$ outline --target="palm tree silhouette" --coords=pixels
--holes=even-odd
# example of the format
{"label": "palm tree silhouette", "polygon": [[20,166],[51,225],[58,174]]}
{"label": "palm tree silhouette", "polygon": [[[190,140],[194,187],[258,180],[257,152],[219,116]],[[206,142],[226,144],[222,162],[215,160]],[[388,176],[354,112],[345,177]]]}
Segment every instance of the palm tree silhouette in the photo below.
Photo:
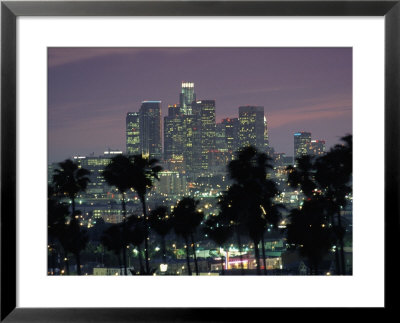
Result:
{"label": "palm tree silhouette", "polygon": [[150,212],[149,217],[149,222],[151,229],[155,231],[159,235],[161,239],[163,263],[165,264],[167,263],[166,254],[166,246],[165,237],[169,232],[172,228],[172,220],[170,215],[169,215],[167,207],[163,206],[160,206]]}
{"label": "palm tree silhouette", "polygon": [[134,155],[133,158],[133,170],[132,174],[133,176],[132,187],[136,192],[142,204],[143,215],[143,219],[145,238],[145,257],[146,271],[148,275],[150,273],[149,260],[149,246],[148,248],[149,232],[147,211],[146,202],[146,194],[153,186],[154,179],[159,180],[159,176],[158,175],[162,168],[158,163],[158,159],[150,159],[146,158],[141,155]]}
{"label": "palm tree silhouette", "polygon": [[[81,275],[80,253],[85,248],[88,241],[87,231],[81,227],[79,219],[80,212],[76,211],[75,200],[79,192],[85,191],[88,183],[90,181],[88,176],[90,172],[84,168],[80,168],[78,164],[69,159],[65,160],[66,161],[58,163],[59,169],[56,169],[53,177],[54,191],[61,196],[67,196],[71,201],[72,209],[71,218],[63,233],[60,235],[60,242],[67,255],[69,251],[74,254],[77,264],[77,274]],[[67,271],[69,272],[69,266],[67,261]],[[68,262],[68,256],[66,256],[67,260]]]}
{"label": "palm tree silhouette", "polygon": [[[220,249],[224,250],[224,245],[229,239],[233,233],[232,227],[229,223],[228,219],[224,219],[221,214],[217,216],[211,216],[205,221],[205,225],[203,229],[204,233],[215,242]],[[222,275],[226,274],[225,273],[224,258],[221,254],[221,261]]]}
{"label": "palm tree silhouette", "polygon": [[62,238],[63,242],[62,242],[66,249],[74,255],[76,260],[77,270],[77,274],[81,276],[81,259],[80,257],[81,251],[85,249],[88,242],[88,235],[87,230],[82,228],[82,224],[78,218],[74,217],[69,223],[66,227],[66,229]]}
{"label": "palm tree silhouette", "polygon": [[129,240],[138,250],[138,257],[139,261],[140,273],[142,275],[150,274],[152,272],[145,271],[142,258],[143,257],[142,252],[142,245],[145,240],[145,230],[143,222],[137,215],[132,215],[132,216],[128,218],[129,232]]}
{"label": "palm tree silhouette", "polygon": [[176,234],[180,236],[184,239],[186,246],[186,253],[188,270],[188,274],[191,275],[190,261],[189,257],[189,237],[192,244],[195,267],[196,275],[199,275],[198,264],[197,266],[196,248],[195,243],[194,234],[197,228],[203,220],[204,216],[203,212],[200,212],[197,208],[199,201],[194,199],[190,197],[185,197],[177,203],[173,211],[173,226]]}
{"label": "palm tree silhouette", "polygon": [[293,209],[289,216],[290,222],[287,226],[287,242],[300,251],[300,254],[308,259],[310,265],[311,273],[315,275],[319,275],[320,264],[325,255],[329,254],[333,244],[333,233],[327,212],[326,204],[327,202],[323,196],[319,196],[305,201],[301,209]]}
{"label": "palm tree silhouette", "polygon": [[121,273],[122,275],[122,270],[121,253],[122,251],[125,247],[125,242],[123,238],[122,229],[121,225],[117,224],[113,224],[113,225],[106,229],[103,233],[101,237],[101,242],[105,248],[106,247],[109,250],[113,252],[114,252],[117,257]]}
{"label": "palm tree silhouette", "polygon": [[[55,256],[55,252],[58,248],[58,244],[61,243],[62,237],[64,233],[66,226],[67,218],[69,214],[68,205],[64,203],[60,203],[55,196],[53,187],[49,185],[48,188],[48,240],[49,248],[51,249],[52,263],[53,268],[55,268],[55,262],[54,258]],[[63,247],[63,251],[66,256],[62,257],[68,259],[67,251]],[[69,266],[67,266],[67,274],[69,274]]]}
{"label": "palm tree silhouette", "polygon": [[[344,254],[344,244],[343,240],[345,231],[342,224],[341,213],[341,209],[347,205],[348,201],[346,197],[352,192],[352,188],[351,184],[352,180],[352,135],[348,135],[340,139],[344,142],[341,146],[340,144],[334,146],[327,154],[317,159],[315,164],[316,172],[315,178],[319,185],[323,190],[326,197],[330,202],[331,221],[335,231],[337,239],[339,243],[340,249],[339,248],[340,255],[341,273],[346,274]],[[334,221],[334,215],[336,215],[337,221]]]}
{"label": "palm tree silhouette", "polygon": [[254,244],[255,257],[257,264],[257,274],[261,274],[260,267],[261,269],[259,249],[259,244],[263,239],[266,225],[269,224],[275,225],[279,217],[278,209],[273,208],[273,199],[279,192],[275,183],[271,180],[267,179],[268,172],[273,169],[270,158],[264,153],[258,152],[256,148],[249,146],[241,149],[237,154],[237,158],[228,164],[228,169],[230,177],[235,183],[229,190],[237,190],[236,195],[241,197],[236,202],[240,211],[240,221],[246,226],[248,233]]}
{"label": "palm tree silhouette", "polygon": [[238,246],[240,261],[241,270],[241,274],[244,275],[244,266],[242,244],[242,235],[245,230],[244,224],[242,220],[243,216],[243,203],[240,203],[241,198],[243,198],[242,194],[242,190],[239,185],[234,184],[229,187],[228,191],[223,192],[219,198],[218,204],[220,211],[220,215],[224,218],[228,219],[230,225],[232,226],[235,233],[236,241]]}
{"label": "palm tree silhouette", "polygon": [[[103,172],[103,176],[108,184],[111,186],[115,186],[122,195],[122,204],[123,220],[122,231],[121,233],[123,237],[127,238],[127,230],[126,221],[127,217],[125,195],[128,190],[133,187],[134,175],[133,164],[128,156],[121,155],[117,155],[111,159],[111,161],[105,168]],[[122,248],[122,252],[124,272],[124,275],[127,275],[127,267],[126,248]],[[125,241],[125,245],[127,245],[127,241]]]}
{"label": "palm tree silhouette", "polygon": [[309,155],[303,155],[297,159],[297,167],[290,166],[286,167],[289,172],[288,177],[288,182],[291,187],[295,190],[299,186],[306,197],[311,197],[313,194],[317,186],[314,177],[315,173],[314,162],[314,158]]}
{"label": "palm tree silhouette", "polygon": [[72,217],[74,217],[76,212],[75,207],[75,200],[79,192],[82,192],[86,190],[88,182],[90,181],[88,175],[90,175],[89,171],[83,168],[79,168],[78,164],[69,159],[65,160],[66,161],[58,163],[59,169],[55,169],[55,173],[53,177],[54,189],[56,193],[66,196],[71,199],[72,209]]}

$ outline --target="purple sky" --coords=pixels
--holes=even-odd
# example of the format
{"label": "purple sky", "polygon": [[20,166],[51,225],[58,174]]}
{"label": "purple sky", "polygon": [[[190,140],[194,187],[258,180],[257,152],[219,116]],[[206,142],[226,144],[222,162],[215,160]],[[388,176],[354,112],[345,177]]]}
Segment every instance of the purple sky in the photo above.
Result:
{"label": "purple sky", "polygon": [[352,133],[352,48],[206,48],[48,48],[48,121],[49,162],[61,161],[74,155],[102,154],[107,148],[125,150],[125,117],[127,112],[138,111],[142,100],[161,100],[163,116],[167,113],[167,105],[178,103],[181,81],[194,82],[197,99],[216,99],[217,122],[226,117],[237,117],[239,105],[263,105],[269,126],[270,142],[277,152],[293,155],[293,133],[299,131],[311,131],[313,139],[326,139],[328,148],[337,143],[339,138],[347,133]]}

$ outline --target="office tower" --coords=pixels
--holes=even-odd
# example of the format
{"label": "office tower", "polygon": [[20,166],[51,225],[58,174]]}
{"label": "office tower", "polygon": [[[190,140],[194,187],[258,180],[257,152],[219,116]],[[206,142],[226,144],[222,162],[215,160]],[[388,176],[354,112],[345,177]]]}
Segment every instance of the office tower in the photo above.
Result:
{"label": "office tower", "polygon": [[317,156],[323,155],[325,152],[326,151],[325,142],[324,140],[311,140],[311,142],[309,146],[308,152],[310,155]]}
{"label": "office tower", "polygon": [[196,100],[196,95],[194,92],[194,83],[190,82],[182,82],[181,86],[180,101],[180,105],[181,113],[184,115],[191,115],[192,113],[192,102]]}
{"label": "office tower", "polygon": [[128,112],[126,118],[126,154],[128,155],[132,155],[141,154],[140,135],[140,128],[139,113],[137,112]]}
{"label": "office tower", "polygon": [[155,158],[161,161],[162,155],[161,130],[161,101],[143,101],[141,107],[139,111],[140,127],[140,138],[142,155],[151,158]]}
{"label": "office tower", "polygon": [[[192,110],[193,114],[199,118],[200,130],[200,147],[194,147],[195,152],[200,152],[201,168],[203,170],[208,170],[211,162],[210,157],[210,152],[215,149],[216,128],[215,113],[215,100],[199,100],[193,103]],[[196,159],[197,154],[193,155]]]}
{"label": "office tower", "polygon": [[226,135],[225,130],[225,126],[222,122],[220,123],[216,123],[216,131],[215,144],[215,148],[220,151],[227,151]]}
{"label": "office tower", "polygon": [[295,133],[294,134],[294,158],[295,160],[303,155],[304,155],[308,154],[310,145],[311,143],[311,133],[309,132],[297,132]]}
{"label": "office tower", "polygon": [[112,158],[123,153],[122,151],[118,150],[113,150],[109,149],[101,156],[74,156],[73,159],[77,163],[79,168],[85,168],[90,172],[89,177],[90,180],[85,191],[86,192],[81,193],[82,197],[85,198],[86,202],[93,202],[108,201],[110,197],[113,197],[116,192],[114,188],[109,186],[103,176],[103,172],[105,167],[110,163]]}
{"label": "office tower", "polygon": [[265,136],[264,113],[264,107],[260,106],[240,106],[239,109],[239,142],[240,148],[250,146],[257,148],[261,152],[265,152]]}
{"label": "office tower", "polygon": [[239,146],[239,119],[237,118],[224,118],[226,119],[222,119],[221,123],[223,126],[225,135],[226,147],[232,154],[236,151],[238,150]]}
{"label": "office tower", "polygon": [[183,156],[183,119],[180,113],[180,109],[179,105],[168,105],[168,116],[164,117],[164,159],[165,161],[174,163],[178,162],[182,162]]}
{"label": "office tower", "polygon": [[182,118],[183,128],[182,126],[183,136],[183,154],[184,164],[186,171],[197,171],[201,169],[201,146],[200,123],[200,116],[197,114],[192,114],[190,115],[183,115]]}
{"label": "office tower", "polygon": [[269,138],[268,129],[267,120],[265,116],[264,117],[264,141],[265,149],[268,149],[269,147]]}

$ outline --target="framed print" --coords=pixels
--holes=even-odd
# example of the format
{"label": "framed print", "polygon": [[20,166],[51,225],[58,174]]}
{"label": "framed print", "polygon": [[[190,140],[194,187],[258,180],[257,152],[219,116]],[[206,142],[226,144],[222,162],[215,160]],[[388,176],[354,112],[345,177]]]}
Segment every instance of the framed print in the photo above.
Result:
{"label": "framed print", "polygon": [[234,320],[238,313],[268,315],[272,308],[280,313],[289,308],[371,308],[390,310],[394,305],[392,293],[399,280],[391,263],[396,250],[393,237],[398,234],[399,102],[399,27],[400,3],[394,1],[144,1],[42,2],[2,1],[1,195],[1,321],[169,321]]}

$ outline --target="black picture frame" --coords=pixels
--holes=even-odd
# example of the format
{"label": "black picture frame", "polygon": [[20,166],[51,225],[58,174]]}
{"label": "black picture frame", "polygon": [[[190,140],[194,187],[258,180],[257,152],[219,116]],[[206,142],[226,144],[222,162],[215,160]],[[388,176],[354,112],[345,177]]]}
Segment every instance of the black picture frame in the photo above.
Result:
{"label": "black picture frame", "polygon": [[[382,311],[388,312],[396,306],[396,288],[400,283],[392,261],[398,253],[394,238],[399,234],[399,165],[400,149],[399,145],[400,95],[400,0],[390,1],[265,1],[89,1],[70,2],[48,1],[2,1],[1,6],[1,289],[1,321],[8,322],[91,322],[164,321],[235,321],[244,313],[256,319],[279,311],[286,314],[303,309],[235,308],[216,308],[212,309],[198,308],[79,308],[60,308],[56,309],[38,308],[17,308],[16,261],[16,165],[17,161],[16,150],[17,127],[16,120],[16,19],[20,16],[384,16],[385,22],[385,180],[385,308],[367,312],[370,318],[379,317],[382,321]],[[340,318],[342,314],[333,309],[325,309],[331,317]]]}

